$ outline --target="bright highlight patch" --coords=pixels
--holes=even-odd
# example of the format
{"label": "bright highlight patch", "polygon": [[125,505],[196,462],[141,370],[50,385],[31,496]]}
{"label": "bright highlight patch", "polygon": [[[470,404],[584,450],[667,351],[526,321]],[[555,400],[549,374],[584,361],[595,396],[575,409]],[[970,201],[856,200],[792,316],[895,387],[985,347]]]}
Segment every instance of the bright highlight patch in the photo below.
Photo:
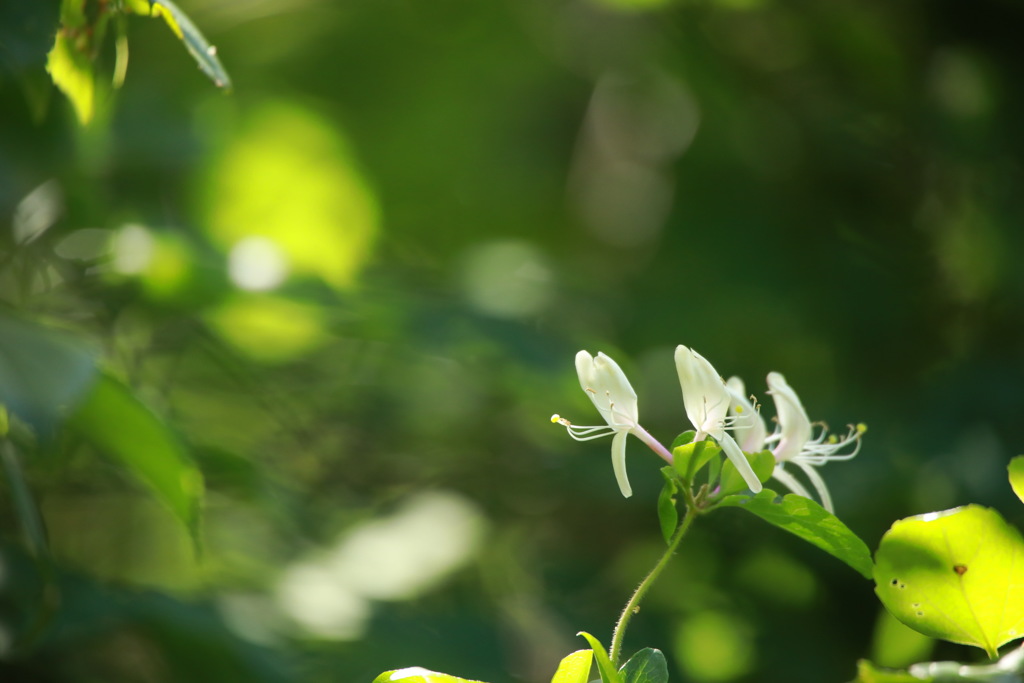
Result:
{"label": "bright highlight patch", "polygon": [[273,289],[280,285],[287,276],[288,268],[286,257],[274,241],[264,237],[253,236],[242,239],[232,247],[228,257],[228,267],[229,277],[235,285],[242,289],[252,291],[264,291]]}
{"label": "bright highlight patch", "polygon": [[257,111],[215,163],[202,187],[207,192],[206,211],[211,238],[225,249],[233,249],[240,241],[257,236],[272,241],[292,273],[317,276],[336,288],[352,287],[370,255],[379,226],[377,202],[356,166],[335,125],[308,111],[291,104],[270,104]]}

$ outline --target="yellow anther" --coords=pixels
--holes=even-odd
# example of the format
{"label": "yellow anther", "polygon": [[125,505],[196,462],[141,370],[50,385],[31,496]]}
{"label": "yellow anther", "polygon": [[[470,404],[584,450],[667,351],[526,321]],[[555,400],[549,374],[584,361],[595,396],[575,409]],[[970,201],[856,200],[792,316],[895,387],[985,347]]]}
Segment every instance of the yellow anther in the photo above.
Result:
{"label": "yellow anther", "polygon": [[856,430],[858,434],[862,434],[866,432],[868,428],[866,424],[864,423],[858,423],[856,426]]}
{"label": "yellow anther", "polygon": [[551,417],[551,422],[554,423],[559,423],[561,419],[561,417],[557,414],[553,414]]}

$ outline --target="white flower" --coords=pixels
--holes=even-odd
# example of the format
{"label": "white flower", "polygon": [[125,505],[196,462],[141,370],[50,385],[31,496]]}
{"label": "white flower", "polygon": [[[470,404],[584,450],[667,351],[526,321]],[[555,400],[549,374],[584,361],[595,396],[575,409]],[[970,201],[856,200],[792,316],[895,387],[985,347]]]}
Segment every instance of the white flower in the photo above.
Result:
{"label": "white flower", "polygon": [[628,434],[636,435],[671,465],[672,459],[671,453],[638,424],[637,396],[625,375],[614,360],[600,352],[594,357],[584,350],[576,354],[576,366],[582,390],[590,397],[606,424],[595,426],[577,426],[556,414],[551,418],[552,422],[564,425],[572,438],[578,441],[585,441],[612,435],[612,461],[614,474],[623,496],[630,497],[632,492],[627,476],[625,459],[626,438]]}
{"label": "white flower", "polygon": [[733,417],[735,424],[733,431],[736,439],[742,449],[749,453],[759,452],[764,449],[767,436],[767,431],[764,421],[760,416],[757,407],[748,396],[745,391],[745,387],[741,378],[735,376],[726,381],[726,386],[732,399],[729,411]]}
{"label": "white flower", "polygon": [[731,402],[730,394],[724,382],[708,361],[695,351],[682,345],[676,348],[675,359],[687,416],[697,431],[695,441],[710,436],[717,441],[751,490],[756,493],[763,489],[761,484],[739,446],[726,430],[735,428],[739,423],[736,417],[727,417]]}
{"label": "white flower", "polygon": [[[844,438],[829,437],[826,426],[820,425],[820,433],[814,437],[812,424],[799,398],[780,373],[772,372],[767,375],[769,391],[775,402],[778,426],[774,433],[765,440],[767,444],[774,444],[772,451],[777,463],[773,476],[796,494],[811,498],[806,488],[784,468],[785,463],[791,462],[805,473],[819,494],[823,507],[830,512],[834,512],[831,496],[824,481],[815,468],[835,460],[848,460],[856,455],[860,447],[860,438],[867,427],[863,425],[851,426]],[[852,450],[841,452],[852,444]]]}

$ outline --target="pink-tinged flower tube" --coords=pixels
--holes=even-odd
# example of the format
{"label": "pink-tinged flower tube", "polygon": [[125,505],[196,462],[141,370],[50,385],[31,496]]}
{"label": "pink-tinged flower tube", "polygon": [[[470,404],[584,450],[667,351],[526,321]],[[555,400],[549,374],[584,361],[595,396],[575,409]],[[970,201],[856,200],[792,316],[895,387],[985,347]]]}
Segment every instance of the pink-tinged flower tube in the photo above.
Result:
{"label": "pink-tinged flower tube", "polygon": [[578,441],[586,441],[612,435],[612,463],[615,477],[623,496],[630,497],[632,493],[626,470],[626,438],[629,433],[635,435],[671,465],[673,458],[671,453],[640,426],[638,419],[637,395],[622,370],[614,360],[600,352],[595,357],[586,351],[580,351],[576,356],[576,367],[581,387],[592,401],[606,424],[594,426],[575,425],[556,414],[551,418],[552,422],[564,425],[571,437]]}

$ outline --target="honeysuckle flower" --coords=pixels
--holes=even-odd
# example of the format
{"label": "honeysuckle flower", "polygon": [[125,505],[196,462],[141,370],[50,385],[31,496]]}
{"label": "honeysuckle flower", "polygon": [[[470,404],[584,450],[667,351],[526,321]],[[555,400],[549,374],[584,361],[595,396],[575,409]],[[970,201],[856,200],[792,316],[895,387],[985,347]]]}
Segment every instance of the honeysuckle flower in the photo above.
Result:
{"label": "honeysuckle flower", "polygon": [[687,416],[697,432],[695,441],[710,436],[717,441],[751,490],[756,493],[762,489],[762,485],[739,446],[727,430],[734,429],[749,418],[728,415],[732,399],[724,381],[709,362],[695,351],[680,344],[675,351],[675,359]]}
{"label": "honeysuckle flower", "polygon": [[622,370],[614,360],[599,351],[596,358],[583,349],[576,356],[576,367],[581,387],[591,399],[606,424],[595,426],[575,425],[556,414],[551,417],[552,422],[564,425],[571,437],[578,441],[586,441],[612,435],[612,463],[616,480],[624,497],[630,497],[632,493],[626,471],[626,438],[628,434],[634,434],[671,465],[673,456],[665,447],[640,426],[638,419],[637,396]]}
{"label": "honeysuckle flower", "polygon": [[822,506],[830,512],[834,512],[831,496],[823,479],[815,468],[832,461],[852,459],[860,449],[860,437],[867,428],[862,424],[850,427],[844,438],[829,436],[826,425],[819,424],[820,432],[814,436],[814,428],[799,398],[780,373],[771,371],[767,377],[769,391],[775,402],[778,425],[774,433],[765,440],[767,444],[774,444],[772,451],[777,463],[772,476],[798,495],[812,498],[806,488],[784,468],[786,463],[792,463],[801,469],[812,483],[821,500]]}
{"label": "honeysuckle flower", "polygon": [[726,386],[732,400],[729,411],[735,422],[733,431],[737,442],[744,451],[749,453],[758,452],[764,449],[767,433],[767,429],[764,422],[759,413],[757,407],[746,393],[744,384],[741,378],[734,376],[726,380]]}

